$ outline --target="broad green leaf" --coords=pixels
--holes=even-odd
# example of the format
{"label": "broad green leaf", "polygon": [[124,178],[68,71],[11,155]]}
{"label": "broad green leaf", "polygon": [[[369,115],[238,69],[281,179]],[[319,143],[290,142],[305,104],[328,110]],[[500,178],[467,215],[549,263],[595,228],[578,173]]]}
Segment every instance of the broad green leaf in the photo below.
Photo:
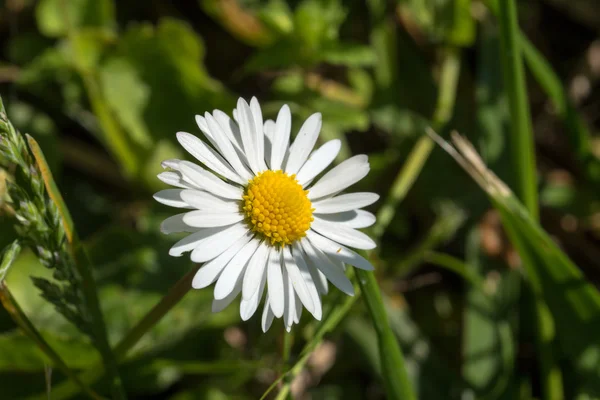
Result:
{"label": "broad green leaf", "polygon": [[139,73],[126,59],[120,58],[116,58],[108,61],[103,64],[100,70],[100,79],[103,92],[104,98],[122,125],[128,132],[131,137],[136,143],[144,148],[148,148],[153,143],[147,126],[144,120],[144,110],[148,103],[151,92],[151,88],[142,81]]}
{"label": "broad green leaf", "polygon": [[321,47],[323,43],[337,39],[339,28],[346,16],[346,12],[339,0],[303,0],[296,8],[294,14],[294,34],[307,48],[312,50]]}
{"label": "broad green leaf", "polygon": [[83,27],[99,27],[109,29],[113,29],[115,22],[115,7],[112,0],[43,0],[38,3],[36,10],[36,17],[39,29],[44,35],[54,37],[66,36],[68,28],[75,29]]}

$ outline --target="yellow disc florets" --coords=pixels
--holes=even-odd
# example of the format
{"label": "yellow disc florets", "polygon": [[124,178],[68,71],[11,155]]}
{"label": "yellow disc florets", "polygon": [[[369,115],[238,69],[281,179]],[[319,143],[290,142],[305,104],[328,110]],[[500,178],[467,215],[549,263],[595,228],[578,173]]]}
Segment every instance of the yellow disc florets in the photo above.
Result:
{"label": "yellow disc florets", "polygon": [[284,246],[292,243],[305,235],[313,219],[312,215],[313,209],[307,193],[297,181],[294,175],[288,175],[281,170],[275,171],[268,170],[259,174],[249,181],[243,197],[242,206],[247,222],[252,230],[262,236],[273,245]]}

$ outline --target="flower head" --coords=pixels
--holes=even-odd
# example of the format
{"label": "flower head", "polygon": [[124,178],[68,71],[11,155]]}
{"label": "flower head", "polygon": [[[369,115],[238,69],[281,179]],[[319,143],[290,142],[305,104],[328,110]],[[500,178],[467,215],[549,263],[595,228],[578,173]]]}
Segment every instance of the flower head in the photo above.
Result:
{"label": "flower head", "polygon": [[340,140],[330,140],[313,152],[321,127],[321,116],[318,112],[307,119],[290,146],[291,114],[287,104],[280,109],[276,121],[268,120],[263,123],[261,108],[255,97],[249,103],[240,98],[231,118],[219,110],[196,117],[196,122],[211,146],[190,133],[178,132],[177,138],[181,145],[204,166],[176,159],[164,161],[162,165],[169,170],[158,175],[160,180],[177,188],[160,191],[153,196],[156,200],[169,206],[190,210],[166,219],[160,229],[165,233],[186,232],[191,233],[171,247],[170,254],[176,257],[191,251],[191,261],[204,264],[195,275],[192,286],[199,290],[215,282],[213,312],[226,308],[241,292],[240,316],[246,321],[255,313],[266,291],[261,326],[266,332],[275,317],[283,318],[287,331],[299,320],[304,307],[318,320],[322,317],[321,295],[328,292],[328,281],[349,295],[354,295],[353,286],[345,274],[345,264],[368,270],[374,269],[367,260],[345,246],[361,249],[373,249],[376,243],[359,230],[375,223],[375,215],[360,209],[375,202],[379,196],[373,193],[338,194],[367,175],[369,168],[367,156],[358,155],[344,161],[324,174],[319,180],[315,178],[327,169],[340,151]]}

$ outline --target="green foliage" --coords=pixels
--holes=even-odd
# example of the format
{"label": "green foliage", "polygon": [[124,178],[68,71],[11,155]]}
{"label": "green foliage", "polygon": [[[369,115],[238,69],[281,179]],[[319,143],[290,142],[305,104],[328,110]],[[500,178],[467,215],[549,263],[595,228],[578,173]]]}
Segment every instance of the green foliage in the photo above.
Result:
{"label": "green foliage", "polygon": [[[567,399],[600,397],[600,328],[598,188],[597,47],[597,14],[582,11],[587,0],[538,2],[447,0],[357,1],[327,0],[217,0],[140,2],[132,0],[29,0],[7,2],[0,19],[0,91],[6,106],[0,112],[0,398],[15,399],[125,398],[220,399],[290,398],[341,399]],[[318,322],[306,315],[288,336],[277,323],[264,335],[258,317],[242,323],[237,302],[219,313],[212,313],[213,289],[190,290],[195,268],[187,257],[172,258],[167,251],[181,236],[162,236],[159,225],[172,212],[154,203],[150,194],[165,187],[156,177],[166,159],[191,158],[176,141],[175,133],[183,130],[202,137],[193,117],[218,108],[231,115],[237,98],[257,95],[266,119],[275,119],[283,103],[292,111],[292,139],[308,116],[319,111],[324,119],[318,145],[335,138],[343,143],[336,163],[355,154],[369,154],[371,172],[352,191],[377,191],[382,199],[370,209],[378,219],[368,232],[379,246],[366,255],[376,268],[374,274],[348,272],[357,294],[350,298],[333,289],[323,299],[323,319]],[[456,150],[439,141],[460,163],[447,156],[425,132],[431,127],[443,138],[455,129],[472,143],[476,151],[459,139]]]}

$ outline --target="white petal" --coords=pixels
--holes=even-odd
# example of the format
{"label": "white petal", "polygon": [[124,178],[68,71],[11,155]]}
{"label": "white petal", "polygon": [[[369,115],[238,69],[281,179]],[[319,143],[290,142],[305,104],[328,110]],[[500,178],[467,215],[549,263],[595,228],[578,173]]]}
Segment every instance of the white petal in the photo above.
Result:
{"label": "white petal", "polygon": [[328,172],[313,186],[309,190],[308,198],[312,199],[316,199],[340,192],[350,186],[359,181],[367,175],[370,169],[367,155],[357,155],[346,160]]}
{"label": "white petal", "polygon": [[290,154],[284,171],[289,174],[296,174],[304,164],[308,156],[313,149],[320,132],[322,122],[320,113],[315,113],[307,119],[301,128],[294,142],[290,147]]}
{"label": "white petal", "polygon": [[266,285],[267,273],[266,268],[264,268],[261,273],[261,275],[258,289],[254,293],[249,299],[242,299],[240,307],[240,313],[241,319],[245,321],[252,317],[257,309],[263,294],[265,285]]}
{"label": "white petal", "polygon": [[199,230],[187,224],[183,221],[183,217],[187,214],[182,212],[181,214],[177,214],[166,219],[161,223],[160,229],[162,233],[167,234],[185,232],[195,232]]}
{"label": "white petal", "polygon": [[[191,255],[191,261],[199,263],[209,261],[219,255],[241,237],[249,231],[246,225],[242,223],[236,223],[208,237],[197,243]],[[212,229],[220,229],[218,228],[207,228],[203,230]]]}
{"label": "white petal", "polygon": [[320,249],[329,256],[333,258],[336,258],[343,262],[354,266],[354,267],[370,271],[375,269],[374,268],[371,263],[357,253],[337,243],[310,230],[309,229],[306,236],[311,242],[312,244]]}
{"label": "white petal", "polygon": [[239,206],[238,202],[224,200],[208,192],[197,190],[184,190],[180,192],[180,197],[189,207],[187,208],[194,208],[202,210],[210,210],[216,212],[229,212],[233,213],[239,211]]}
{"label": "white petal", "polygon": [[268,262],[271,248],[267,244],[263,243],[258,248],[253,256],[247,269],[244,277],[242,295],[246,300],[253,296],[257,290]]}
{"label": "white petal", "polygon": [[338,224],[333,225],[321,220],[315,219],[311,224],[311,229],[337,242],[351,247],[365,250],[369,250],[376,247],[376,243],[367,235],[357,230]]}
{"label": "white petal", "polygon": [[186,213],[183,219],[184,223],[191,227],[200,228],[215,227],[229,225],[243,220],[244,216],[238,212],[233,213],[231,212],[224,213],[205,210],[197,210]]}
{"label": "white petal", "polygon": [[262,172],[268,168],[265,162],[264,145],[264,140],[263,121],[262,112],[258,101],[255,96],[251,98],[250,105],[250,109],[252,114],[252,118],[254,123],[253,131],[254,135],[254,143],[256,152],[256,156],[259,168]]}
{"label": "white petal", "polygon": [[284,248],[284,252],[283,256],[284,260],[285,268],[292,284],[298,296],[304,305],[311,314],[314,312],[314,305],[306,282],[294,259],[288,246]]}
{"label": "white petal", "polygon": [[243,191],[241,188],[230,185],[219,178],[212,173],[205,170],[199,166],[190,162],[185,161],[180,164],[181,171],[184,177],[197,184],[207,191],[215,194],[221,197],[238,200],[242,199]]}
{"label": "white petal", "polygon": [[[296,251],[302,253],[302,259],[305,264],[317,291],[319,293],[324,295],[328,293],[328,284],[327,279],[323,273],[317,268],[313,261],[305,252],[301,243],[297,243],[297,247]],[[296,259],[297,265],[300,266],[300,263],[298,263],[298,259]]]}
{"label": "white petal", "polygon": [[154,194],[153,197],[158,202],[168,206],[180,208],[193,208],[183,199],[181,195],[184,189],[165,189]]}
{"label": "white petal", "polygon": [[269,296],[274,315],[279,318],[283,315],[285,301],[284,294],[281,260],[281,253],[278,251],[272,251],[269,258],[268,265],[268,273],[267,277]]}
{"label": "white petal", "polygon": [[[233,145],[236,150],[243,154],[243,149],[241,139],[241,135],[237,123],[229,118],[229,116],[223,112],[219,110],[214,110],[212,114],[226,136]],[[245,157],[241,160],[245,163]]]}
{"label": "white petal", "polygon": [[276,128],[275,122],[272,120],[265,120],[263,129],[265,134],[265,143],[264,141],[265,149],[265,160],[270,169],[271,166],[271,160],[273,144],[274,135]]}
{"label": "white petal", "polygon": [[202,243],[202,241],[229,228],[227,227],[217,227],[215,228],[210,228],[202,229],[190,235],[189,235],[175,243],[169,250],[169,255],[176,257],[180,256],[185,252],[193,250],[198,244]]}
{"label": "white petal", "polygon": [[183,180],[181,173],[174,171],[166,171],[157,175],[158,179],[167,184],[173,186],[186,189],[188,188],[192,188],[193,186]]}
{"label": "white petal", "polygon": [[364,228],[371,226],[376,222],[376,218],[374,214],[363,210],[354,210],[352,211],[348,211],[332,214],[313,214],[314,218],[326,223],[341,224],[348,227],[357,229]]}
{"label": "white petal", "polygon": [[219,154],[195,136],[186,132],[177,132],[177,138],[179,142],[188,152],[205,165],[212,170],[226,178],[234,182],[244,185],[247,181],[240,177]]}
{"label": "white petal", "polygon": [[341,147],[341,140],[335,139],[325,143],[318,149],[314,151],[300,170],[297,175],[296,178],[300,184],[304,187],[331,164],[339,152]]}
{"label": "white petal", "polygon": [[284,268],[282,272],[283,273],[284,295],[285,300],[284,311],[284,324],[287,331],[289,332],[294,322],[294,318],[296,310],[295,300],[296,296],[295,294],[293,285],[286,270]]}
{"label": "white petal", "polygon": [[300,300],[296,294],[295,305],[296,303],[296,308],[294,318],[294,323],[298,324],[300,321],[302,313],[302,304]]}
{"label": "white petal", "polygon": [[270,307],[269,294],[267,294],[266,299],[264,305],[261,323],[262,330],[266,333],[270,327],[273,321],[274,315]]}
{"label": "white petal", "polygon": [[214,282],[219,276],[222,271],[232,258],[243,248],[245,244],[249,242],[253,235],[250,231],[248,233],[240,238],[231,246],[217,257],[205,264],[199,269],[194,278],[191,286],[196,289],[205,288]]}
{"label": "white petal", "polygon": [[238,174],[243,179],[247,180],[251,179],[252,175],[246,168],[242,162],[230,140],[226,136],[221,126],[211,114],[205,113],[207,123],[211,130],[215,132],[214,140],[216,144],[215,146]]}
{"label": "white petal", "polygon": [[255,174],[261,172],[257,158],[257,153],[256,146],[254,142],[254,123],[251,110],[249,106],[244,99],[240,98],[237,104],[237,111],[239,119],[239,126],[244,149],[244,153],[247,157],[250,168]]}
{"label": "white petal", "polygon": [[374,193],[366,192],[358,192],[354,193],[350,193],[340,195],[330,198],[313,202],[313,206],[315,209],[314,213],[322,213],[327,214],[332,213],[336,213],[353,210],[365,207],[374,203],[379,199],[379,195]]}
{"label": "white petal", "polygon": [[278,170],[282,169],[282,165],[288,149],[291,127],[291,114],[288,106],[284,105],[279,111],[276,122],[276,128],[273,136],[271,158],[270,166],[272,170]]}
{"label": "white petal", "polygon": [[258,246],[260,241],[256,239],[252,239],[235,255],[222,272],[215,286],[214,293],[215,299],[222,299],[228,296],[235,287],[238,281],[242,281],[243,277],[243,273],[251,258]]}
{"label": "white petal", "polygon": [[354,295],[354,289],[352,284],[345,274],[343,270],[334,263],[321,251],[315,247],[308,241],[302,241],[302,246],[313,264],[316,267],[326,276],[328,280],[342,291],[350,296]]}
{"label": "white petal", "polygon": [[293,249],[292,253],[295,262],[301,274],[303,281],[306,283],[309,294],[311,296],[311,300],[315,310],[311,312],[317,320],[321,320],[322,316],[322,308],[320,299],[319,292],[311,274],[308,266],[304,258],[302,250],[298,243],[293,245]]}
{"label": "white petal", "polygon": [[212,305],[212,312],[214,313],[219,312],[223,310],[232,303],[235,298],[237,297],[241,290],[241,281],[239,281],[232,292],[226,297],[222,299],[214,299]]}

